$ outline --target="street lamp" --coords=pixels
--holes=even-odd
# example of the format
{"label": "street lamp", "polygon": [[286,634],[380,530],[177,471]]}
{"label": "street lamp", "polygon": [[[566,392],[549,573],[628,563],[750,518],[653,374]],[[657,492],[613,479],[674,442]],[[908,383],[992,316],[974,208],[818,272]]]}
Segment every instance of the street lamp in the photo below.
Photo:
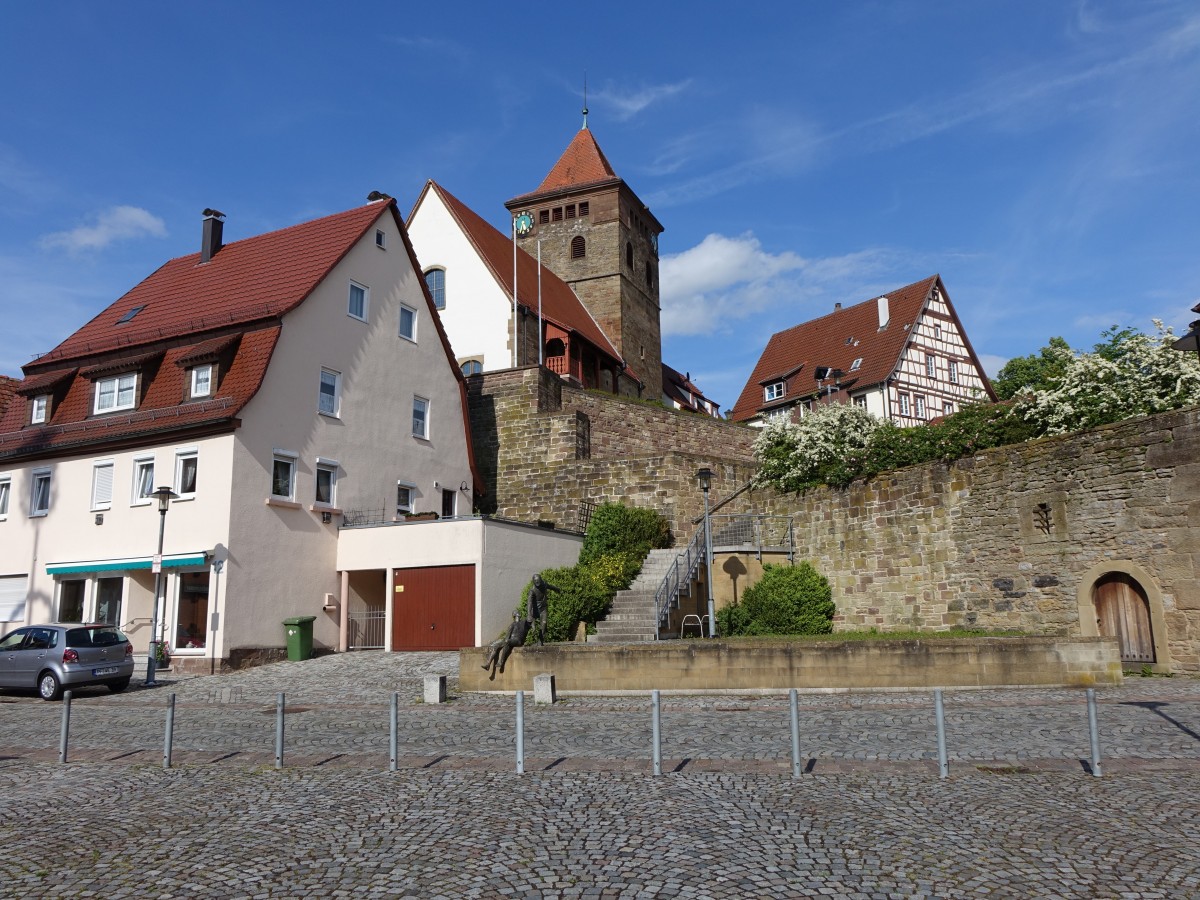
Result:
{"label": "street lamp", "polygon": [[713,594],[713,557],[710,520],[709,493],[713,472],[705,466],[696,472],[696,476],[704,496],[704,520],[706,564],[707,607],[709,623],[709,638],[716,637],[715,612]]}
{"label": "street lamp", "polygon": [[149,495],[157,498],[160,523],[157,553],[153,560],[152,566],[155,572],[155,594],[152,605],[151,628],[145,683],[147,687],[156,685],[155,675],[157,650],[158,608],[162,584],[162,559],[166,514],[171,500],[180,498],[169,486],[161,486]]}

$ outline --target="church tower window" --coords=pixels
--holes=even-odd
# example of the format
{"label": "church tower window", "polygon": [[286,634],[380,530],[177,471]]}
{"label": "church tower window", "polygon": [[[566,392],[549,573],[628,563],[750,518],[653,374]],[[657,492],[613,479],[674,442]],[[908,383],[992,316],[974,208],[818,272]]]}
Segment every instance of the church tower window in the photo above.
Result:
{"label": "church tower window", "polygon": [[582,258],[586,256],[586,245],[584,237],[580,236],[575,236],[571,241],[571,254],[572,258],[577,259]]}

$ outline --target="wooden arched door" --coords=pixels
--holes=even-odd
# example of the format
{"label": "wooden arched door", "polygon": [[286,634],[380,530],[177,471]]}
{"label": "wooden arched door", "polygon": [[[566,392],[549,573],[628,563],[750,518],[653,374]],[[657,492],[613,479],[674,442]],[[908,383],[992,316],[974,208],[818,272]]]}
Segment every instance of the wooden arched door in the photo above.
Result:
{"label": "wooden arched door", "polygon": [[1117,637],[1122,663],[1156,663],[1148,600],[1145,592],[1135,579],[1124,573],[1109,573],[1098,581],[1092,591],[1100,636]]}

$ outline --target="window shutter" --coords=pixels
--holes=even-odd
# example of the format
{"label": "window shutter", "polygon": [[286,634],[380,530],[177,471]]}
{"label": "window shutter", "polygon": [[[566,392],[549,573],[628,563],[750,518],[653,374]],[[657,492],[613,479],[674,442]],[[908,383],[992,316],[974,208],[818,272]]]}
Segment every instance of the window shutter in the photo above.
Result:
{"label": "window shutter", "polygon": [[113,464],[106,464],[94,466],[94,479],[92,505],[94,509],[111,506],[113,482]]}

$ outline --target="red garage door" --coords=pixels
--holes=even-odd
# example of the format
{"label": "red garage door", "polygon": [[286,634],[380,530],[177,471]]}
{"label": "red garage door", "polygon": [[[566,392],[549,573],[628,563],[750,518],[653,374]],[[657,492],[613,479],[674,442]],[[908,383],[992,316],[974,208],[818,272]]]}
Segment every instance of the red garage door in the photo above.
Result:
{"label": "red garage door", "polygon": [[448,650],[475,646],[475,565],[395,569],[393,589],[393,619],[392,646],[394,650]]}

